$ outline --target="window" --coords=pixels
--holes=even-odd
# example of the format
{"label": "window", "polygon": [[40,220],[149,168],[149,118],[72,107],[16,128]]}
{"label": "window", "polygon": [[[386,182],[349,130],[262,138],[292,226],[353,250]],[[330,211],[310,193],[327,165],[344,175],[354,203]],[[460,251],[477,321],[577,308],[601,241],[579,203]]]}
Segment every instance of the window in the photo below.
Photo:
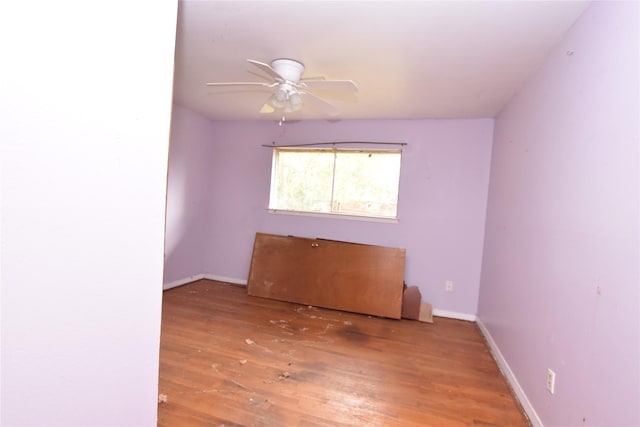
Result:
{"label": "window", "polygon": [[383,218],[397,218],[397,209],[401,156],[401,150],[314,149],[286,148],[274,148],[271,189],[269,209],[274,210],[363,216]]}

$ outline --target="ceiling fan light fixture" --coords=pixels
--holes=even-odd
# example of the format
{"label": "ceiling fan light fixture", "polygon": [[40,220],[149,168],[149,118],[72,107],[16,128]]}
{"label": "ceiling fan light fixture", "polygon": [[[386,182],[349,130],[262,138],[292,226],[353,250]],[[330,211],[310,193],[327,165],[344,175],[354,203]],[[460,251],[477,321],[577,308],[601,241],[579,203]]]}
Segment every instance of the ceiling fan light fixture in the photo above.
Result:
{"label": "ceiling fan light fixture", "polygon": [[295,92],[292,92],[289,97],[288,106],[290,107],[291,111],[297,111],[301,109],[302,107],[303,102],[301,97],[299,93]]}
{"label": "ceiling fan light fixture", "polygon": [[271,95],[267,102],[267,103],[276,109],[280,109],[284,108],[287,104],[287,99],[288,97],[286,91],[279,88],[273,95]]}
{"label": "ceiling fan light fixture", "polygon": [[274,90],[260,109],[260,113],[271,113],[278,110],[287,113],[298,111],[303,107],[303,96],[313,104],[329,112],[335,111],[334,107],[309,91],[318,90],[337,90],[353,92],[359,90],[352,80],[327,80],[323,77],[301,79],[305,67],[302,62],[286,58],[272,60],[271,65],[251,59],[246,60],[271,78],[272,83],[254,82],[218,82],[206,83],[207,86],[217,87],[226,86],[244,86],[266,88]]}

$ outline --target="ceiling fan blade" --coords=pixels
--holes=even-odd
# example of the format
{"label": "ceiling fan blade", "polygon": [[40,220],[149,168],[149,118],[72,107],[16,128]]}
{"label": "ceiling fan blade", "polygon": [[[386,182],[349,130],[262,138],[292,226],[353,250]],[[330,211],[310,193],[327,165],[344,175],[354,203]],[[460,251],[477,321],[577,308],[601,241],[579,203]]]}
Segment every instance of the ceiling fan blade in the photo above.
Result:
{"label": "ceiling fan blade", "polygon": [[340,91],[357,92],[358,88],[356,84],[351,80],[305,80],[298,83],[298,87],[299,86],[305,89],[314,90],[331,90]]}
{"label": "ceiling fan blade", "polygon": [[285,79],[273,69],[270,65],[257,61],[249,59],[247,59],[248,62],[256,66],[273,78],[277,81],[282,83]]}
{"label": "ceiling fan blade", "polygon": [[319,97],[308,92],[300,91],[299,93],[304,96],[304,100],[307,104],[312,105],[326,112],[331,116],[337,115],[338,110],[332,105]]}
{"label": "ceiling fan blade", "polygon": [[326,80],[326,78],[322,76],[315,76],[313,77],[308,77],[302,78],[301,77],[300,82],[309,81],[321,80],[324,81]]}
{"label": "ceiling fan blade", "polygon": [[206,86],[258,86],[267,88],[271,88],[275,87],[278,83],[269,84],[265,83],[257,82],[217,82],[215,83],[206,83]]}

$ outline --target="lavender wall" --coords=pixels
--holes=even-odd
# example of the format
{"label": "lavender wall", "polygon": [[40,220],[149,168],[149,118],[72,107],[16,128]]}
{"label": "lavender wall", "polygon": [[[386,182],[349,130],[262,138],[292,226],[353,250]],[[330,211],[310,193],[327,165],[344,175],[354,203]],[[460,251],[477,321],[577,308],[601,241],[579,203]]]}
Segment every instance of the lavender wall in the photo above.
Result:
{"label": "lavender wall", "polygon": [[0,280],[1,305],[0,340],[0,426],[156,426],[157,408],[164,228],[169,131],[177,1],[152,2],[0,2],[0,38],[3,66],[0,84]]}
{"label": "lavender wall", "polygon": [[172,117],[169,172],[168,177],[165,248],[165,260],[164,283],[169,284],[204,272],[204,257],[209,214],[209,199],[207,195],[209,186],[209,171],[214,160],[209,153],[212,147],[213,133],[212,123],[203,117],[175,104]]}
{"label": "lavender wall", "polygon": [[[406,281],[420,286],[424,299],[430,301],[437,309],[472,315],[476,314],[493,126],[493,119],[479,120],[421,121],[355,121],[327,122],[323,121],[289,122],[282,127],[273,122],[213,122],[208,185],[201,195],[211,201],[211,209],[207,219],[197,224],[196,228],[208,231],[203,273],[247,280],[254,236],[257,231],[271,233],[326,238],[407,248]],[[345,140],[368,141],[398,141],[410,144],[404,148],[399,199],[399,222],[394,224],[340,219],[272,214],[267,212],[270,182],[272,150],[260,146],[275,141],[280,144]],[[445,280],[454,280],[454,293],[444,292]]]}
{"label": "lavender wall", "polygon": [[[594,2],[550,56],[544,65],[496,119],[479,310],[479,317],[489,331],[545,426],[597,425],[602,426],[640,426],[640,294],[638,225],[639,219],[639,75],[639,4],[635,2]],[[555,395],[548,394],[545,385],[547,367],[557,372]]]}

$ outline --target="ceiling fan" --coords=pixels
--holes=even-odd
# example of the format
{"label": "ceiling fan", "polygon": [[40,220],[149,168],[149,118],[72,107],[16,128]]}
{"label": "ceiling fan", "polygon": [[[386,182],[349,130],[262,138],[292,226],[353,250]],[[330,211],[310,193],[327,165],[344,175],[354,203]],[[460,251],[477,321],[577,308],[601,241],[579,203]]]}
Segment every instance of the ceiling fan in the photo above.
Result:
{"label": "ceiling fan", "polygon": [[357,92],[358,88],[352,80],[327,80],[323,77],[301,78],[305,67],[300,61],[284,58],[272,60],[271,65],[254,60],[248,59],[247,61],[257,67],[271,78],[272,83],[254,82],[230,82],[206,83],[207,86],[249,86],[274,89],[273,93],[266,101],[260,111],[262,113],[271,113],[275,111],[286,113],[297,111],[302,108],[304,102],[307,101],[317,107],[326,111],[331,115],[337,112],[334,106],[325,101],[321,98],[311,93],[312,90],[323,90],[353,92]]}

